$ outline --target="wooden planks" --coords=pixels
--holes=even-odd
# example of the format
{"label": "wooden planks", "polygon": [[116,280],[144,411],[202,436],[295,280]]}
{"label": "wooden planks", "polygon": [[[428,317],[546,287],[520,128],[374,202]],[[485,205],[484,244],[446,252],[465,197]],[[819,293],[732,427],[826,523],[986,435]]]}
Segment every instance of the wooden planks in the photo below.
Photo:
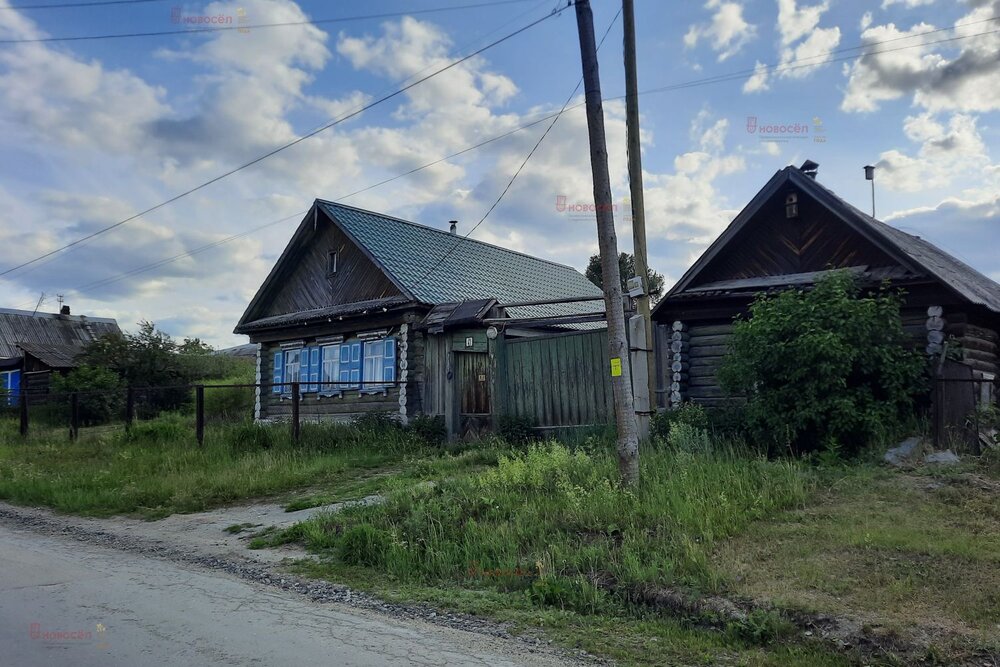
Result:
{"label": "wooden planks", "polygon": [[507,407],[510,414],[531,417],[541,427],[575,426],[606,423],[612,418],[613,410],[606,332],[596,331],[577,334],[507,339],[504,363],[508,388]]}

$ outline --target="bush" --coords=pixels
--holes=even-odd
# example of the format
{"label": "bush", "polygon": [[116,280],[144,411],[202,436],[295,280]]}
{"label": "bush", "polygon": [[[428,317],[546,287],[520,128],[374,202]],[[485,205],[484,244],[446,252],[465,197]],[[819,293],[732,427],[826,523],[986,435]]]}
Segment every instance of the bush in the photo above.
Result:
{"label": "bush", "polygon": [[[50,390],[56,394],[67,394],[79,391],[78,406],[80,422],[84,425],[94,425],[106,423],[119,416],[122,411],[125,393],[120,379],[113,371],[103,368],[84,365],[74,369],[64,376],[52,375]],[[66,395],[51,398],[64,406],[70,400]]]}
{"label": "bush", "polygon": [[496,434],[510,445],[525,445],[538,439],[534,428],[536,424],[535,420],[530,417],[514,415],[500,415],[496,420]]}
{"label": "bush", "polygon": [[812,290],[788,290],[775,295],[760,295],[751,306],[751,318],[736,320],[730,349],[718,376],[728,393],[745,396],[747,424],[755,443],[772,453],[790,451],[798,455],[837,444],[846,455],[856,454],[879,435],[897,428],[914,413],[914,397],[921,390],[925,361],[902,328],[899,296],[884,287],[872,294],[863,294],[850,273],[838,272],[818,281]]}
{"label": "bush", "polygon": [[260,424],[248,421],[233,428],[229,434],[228,441],[233,452],[240,453],[245,453],[275,448],[281,441],[278,431],[283,425],[274,426],[266,424]]}
{"label": "bush", "polygon": [[650,424],[650,432],[652,436],[663,442],[668,442],[671,429],[675,424],[684,424],[705,430],[709,425],[708,414],[702,406],[695,403],[687,402],[669,410],[658,412],[652,417]]}
{"label": "bush", "polygon": [[438,445],[444,442],[447,436],[447,430],[443,416],[418,415],[410,419],[406,429],[425,444],[434,445]]}
{"label": "bush", "polygon": [[708,454],[712,449],[712,444],[707,430],[685,422],[679,422],[672,427],[669,433],[667,442],[672,449],[685,452]]}
{"label": "bush", "polygon": [[397,432],[402,430],[402,425],[392,412],[378,411],[363,414],[352,419],[351,424],[360,431],[368,434],[377,435],[384,434],[388,432]]}

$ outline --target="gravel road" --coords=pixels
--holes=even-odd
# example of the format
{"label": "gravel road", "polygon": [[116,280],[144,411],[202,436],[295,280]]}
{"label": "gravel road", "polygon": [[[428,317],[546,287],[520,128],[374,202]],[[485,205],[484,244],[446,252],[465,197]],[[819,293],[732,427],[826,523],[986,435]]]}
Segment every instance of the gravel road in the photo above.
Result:
{"label": "gravel road", "polygon": [[[160,522],[140,522],[128,519],[85,519],[55,515],[45,510],[15,507],[0,504],[0,663],[28,667],[39,665],[129,665],[538,665],[595,664],[582,655],[562,655],[543,641],[529,637],[511,638],[503,627],[482,619],[442,613],[426,606],[390,604],[334,584],[303,579],[287,574],[271,556],[240,552],[219,526],[232,525],[231,516],[272,514],[268,505],[245,506],[196,515],[185,515]],[[220,533],[218,544],[206,538],[210,529],[192,527],[210,523]]]}

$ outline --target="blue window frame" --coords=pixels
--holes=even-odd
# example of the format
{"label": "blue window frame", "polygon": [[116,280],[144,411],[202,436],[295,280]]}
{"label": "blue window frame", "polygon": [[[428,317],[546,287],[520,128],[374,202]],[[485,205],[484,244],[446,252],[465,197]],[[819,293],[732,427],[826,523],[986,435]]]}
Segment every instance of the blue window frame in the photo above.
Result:
{"label": "blue window frame", "polygon": [[283,381],[283,371],[284,367],[283,356],[283,351],[276,351],[274,354],[273,369],[272,380],[274,385],[272,388],[272,392],[278,394],[283,393],[283,388],[281,384]]}
{"label": "blue window frame", "polygon": [[[350,389],[371,388],[382,388],[396,381],[396,340],[393,336],[381,339],[366,341],[351,339],[339,344],[317,345],[274,352],[272,369],[273,393],[289,395],[291,391],[291,382],[300,382],[300,392],[318,392],[326,394]],[[337,385],[323,385],[324,382],[339,382]]]}

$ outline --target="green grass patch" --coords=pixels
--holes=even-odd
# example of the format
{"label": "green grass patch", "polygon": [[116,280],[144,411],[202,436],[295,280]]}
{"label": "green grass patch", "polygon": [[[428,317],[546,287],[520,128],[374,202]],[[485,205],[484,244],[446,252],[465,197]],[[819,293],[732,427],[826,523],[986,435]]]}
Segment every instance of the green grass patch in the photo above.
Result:
{"label": "green grass patch", "polygon": [[121,427],[83,433],[77,442],[69,442],[65,429],[33,429],[28,440],[19,438],[16,422],[0,421],[0,499],[19,504],[44,505],[66,512],[100,516],[129,513],[155,517],[177,512],[192,512],[227,503],[325,485],[333,489],[340,480],[421,456],[434,458],[439,452],[400,429],[364,430],[345,425],[303,424],[300,443],[292,444],[287,425],[262,426],[251,423],[216,425],[207,430],[204,447],[196,445],[191,417],[175,414],[136,423],[130,432]]}
{"label": "green grass patch", "polygon": [[623,586],[635,583],[682,583],[701,588],[714,588],[717,582],[707,558],[716,540],[732,535],[775,510],[802,504],[808,497],[809,473],[797,463],[768,461],[729,450],[701,454],[647,449],[642,459],[643,483],[635,490],[619,488],[614,458],[607,451],[586,452],[551,443],[533,446],[523,454],[501,455],[496,466],[479,474],[447,480],[433,486],[416,486],[392,492],[385,504],[314,517],[302,528],[307,548],[334,553],[344,564],[377,567],[402,580],[429,582],[463,582],[500,589],[514,585],[487,574],[496,571],[533,572],[532,591],[543,603],[583,609],[593,609],[603,601],[592,580],[608,577]]}

